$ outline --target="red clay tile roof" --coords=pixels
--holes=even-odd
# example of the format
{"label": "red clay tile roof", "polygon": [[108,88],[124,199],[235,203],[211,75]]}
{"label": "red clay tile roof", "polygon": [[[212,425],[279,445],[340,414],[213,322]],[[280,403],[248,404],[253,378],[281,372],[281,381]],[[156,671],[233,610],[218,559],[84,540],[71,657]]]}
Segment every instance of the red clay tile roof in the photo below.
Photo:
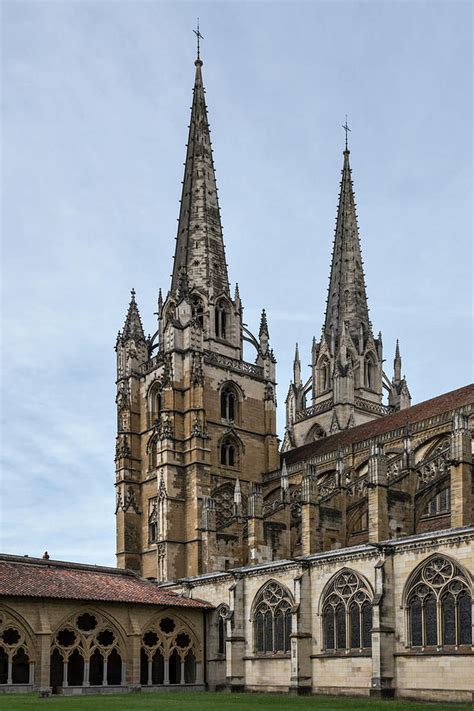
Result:
{"label": "red clay tile roof", "polygon": [[325,454],[346,446],[372,438],[443,413],[470,404],[474,404],[474,383],[464,387],[444,394],[392,414],[349,429],[291,450],[281,455],[288,465],[319,455]]}
{"label": "red clay tile roof", "polygon": [[182,596],[160,587],[156,584],[139,578],[132,572],[109,568],[33,558],[26,559],[14,556],[0,555],[0,596],[13,596],[70,599],[169,606],[198,608],[203,609],[212,608],[211,604]]}

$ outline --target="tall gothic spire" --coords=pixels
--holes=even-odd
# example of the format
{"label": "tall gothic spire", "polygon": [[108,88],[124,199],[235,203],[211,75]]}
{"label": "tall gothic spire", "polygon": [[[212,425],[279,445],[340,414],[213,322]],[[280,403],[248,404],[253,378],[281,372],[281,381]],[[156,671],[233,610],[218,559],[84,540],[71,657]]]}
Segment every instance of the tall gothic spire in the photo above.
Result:
{"label": "tall gothic spire", "polygon": [[209,127],[201,69],[203,63],[199,57],[195,61],[196,68],[183,185],[171,288],[174,292],[178,287],[180,275],[184,267],[188,275],[190,288],[196,287],[207,292],[212,287],[215,295],[224,292],[229,295],[229,285],[212,152]]}
{"label": "tall gothic spire", "polygon": [[330,336],[332,332],[337,341],[341,334],[343,323],[347,323],[351,335],[354,339],[358,338],[361,332],[361,325],[365,338],[370,331],[370,325],[364,276],[362,262],[356,211],[349,159],[350,152],[347,148],[344,152],[344,159],[332,259],[324,329],[325,333]]}

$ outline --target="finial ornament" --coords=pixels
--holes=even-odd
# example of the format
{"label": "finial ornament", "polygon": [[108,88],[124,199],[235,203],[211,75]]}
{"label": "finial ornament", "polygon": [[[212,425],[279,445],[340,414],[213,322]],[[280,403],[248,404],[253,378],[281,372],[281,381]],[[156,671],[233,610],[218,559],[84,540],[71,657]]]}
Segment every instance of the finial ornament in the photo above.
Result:
{"label": "finial ornament", "polygon": [[200,40],[204,38],[200,32],[199,23],[199,18],[197,18],[197,29],[193,30],[194,34],[196,35],[197,41],[197,58],[199,61],[200,57]]}
{"label": "finial ornament", "polygon": [[345,149],[347,152],[348,148],[348,132],[352,131],[348,125],[347,118],[348,118],[346,114],[346,118],[345,123],[342,127],[345,131]]}

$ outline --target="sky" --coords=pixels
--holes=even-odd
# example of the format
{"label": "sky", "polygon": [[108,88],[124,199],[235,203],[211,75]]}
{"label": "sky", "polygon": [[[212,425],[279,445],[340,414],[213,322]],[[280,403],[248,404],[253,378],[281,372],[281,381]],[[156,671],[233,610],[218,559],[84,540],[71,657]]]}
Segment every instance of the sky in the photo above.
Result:
{"label": "sky", "polygon": [[1,351],[1,551],[40,557],[46,549],[53,558],[115,566],[114,461],[116,426],[114,345],[134,286],[146,332],[154,332],[157,292],[169,287],[194,74],[196,17],[200,18],[203,66],[230,280],[238,281],[248,327],[257,331],[261,307],[267,310],[271,342],[277,358],[279,432],[284,433],[284,404],[297,340],[304,366],[310,362],[311,339],[322,327],[337,205],[346,113],[351,129],[349,140],[370,311],[375,333],[382,330],[387,372],[391,375],[395,341],[399,337],[403,365],[414,403],[472,382],[472,3],[449,1],[213,2],[38,1],[4,0],[1,4],[1,228],[2,244]]}

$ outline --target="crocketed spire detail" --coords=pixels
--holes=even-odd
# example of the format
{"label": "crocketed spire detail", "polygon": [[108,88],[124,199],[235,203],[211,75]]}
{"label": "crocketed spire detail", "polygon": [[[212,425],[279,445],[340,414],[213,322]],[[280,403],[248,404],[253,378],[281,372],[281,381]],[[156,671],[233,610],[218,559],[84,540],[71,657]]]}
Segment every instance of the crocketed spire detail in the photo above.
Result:
{"label": "crocketed spire detail", "polygon": [[342,327],[345,322],[349,331],[354,340],[358,339],[361,333],[361,325],[365,340],[371,331],[361,253],[356,211],[349,159],[350,150],[345,149],[344,154],[344,159],[334,242],[326,312],[324,328],[324,332],[330,337],[332,332],[337,344],[342,332]]}
{"label": "crocketed spire detail", "polygon": [[171,290],[176,291],[183,268],[187,272],[190,288],[196,287],[207,292],[212,288],[215,295],[222,293],[229,295],[229,286],[212,151],[202,75],[202,61],[198,58],[195,62],[196,69],[186,158]]}
{"label": "crocketed spire detail", "polygon": [[145,336],[137,304],[135,298],[135,290],[131,289],[131,298],[122,334],[122,339],[126,340],[130,339],[136,341],[145,341]]}

